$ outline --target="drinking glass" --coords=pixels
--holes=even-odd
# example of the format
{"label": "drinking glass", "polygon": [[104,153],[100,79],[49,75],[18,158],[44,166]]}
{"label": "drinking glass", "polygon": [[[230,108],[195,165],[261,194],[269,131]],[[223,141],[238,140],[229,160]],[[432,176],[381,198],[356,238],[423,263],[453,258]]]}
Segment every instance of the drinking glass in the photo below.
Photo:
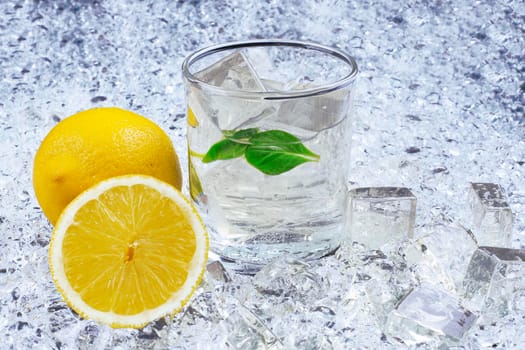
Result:
{"label": "drinking glass", "polygon": [[253,40],[216,45],[194,52],[185,59],[182,69],[186,92],[188,126],[187,130],[190,188],[190,194],[210,233],[212,250],[225,261],[234,263],[238,271],[252,272],[278,256],[291,255],[305,260],[319,258],[332,252],[338,247],[344,230],[350,148],[354,85],[358,70],[355,60],[343,51],[314,43],[280,40]]}

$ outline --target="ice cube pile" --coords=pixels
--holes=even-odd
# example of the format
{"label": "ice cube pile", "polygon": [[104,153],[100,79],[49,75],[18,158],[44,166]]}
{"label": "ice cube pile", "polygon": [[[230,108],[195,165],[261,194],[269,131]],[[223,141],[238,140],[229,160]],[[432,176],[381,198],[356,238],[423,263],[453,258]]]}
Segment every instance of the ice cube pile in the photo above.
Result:
{"label": "ice cube pile", "polygon": [[[407,348],[430,349],[521,349],[525,341],[525,117],[524,113],[525,95],[525,3],[515,0],[495,2],[417,2],[311,0],[255,1],[34,1],[14,0],[0,2],[0,249],[0,331],[3,336],[1,348],[12,349],[188,349],[400,349]],[[226,41],[265,37],[310,40],[338,47],[355,56],[361,71],[354,107],[354,134],[350,153],[351,170],[348,183],[352,196],[347,238],[336,254],[310,263],[283,255],[252,276],[236,275],[219,261],[209,262],[204,280],[187,307],[178,314],[158,320],[139,330],[113,329],[80,318],[62,301],[51,280],[47,263],[47,248],[52,227],[44,218],[32,193],[31,172],[34,152],[49,129],[60,120],[77,111],[93,107],[114,105],[134,110],[153,119],[170,133],[183,165],[187,162],[184,113],[186,108],[180,70],[183,58],[197,48]],[[244,73],[239,70],[223,77],[232,82]],[[282,89],[262,80],[264,89]],[[326,101],[313,102],[323,112]],[[308,81],[293,81],[289,87],[300,86]],[[293,103],[281,107],[294,112]]]}

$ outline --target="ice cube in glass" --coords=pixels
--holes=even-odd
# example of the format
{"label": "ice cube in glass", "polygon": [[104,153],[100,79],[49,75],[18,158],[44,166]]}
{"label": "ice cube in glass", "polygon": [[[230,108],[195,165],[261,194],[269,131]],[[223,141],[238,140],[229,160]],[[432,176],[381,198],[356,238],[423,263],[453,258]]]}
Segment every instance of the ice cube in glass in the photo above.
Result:
{"label": "ice cube in glass", "polygon": [[413,237],[416,208],[416,198],[408,188],[400,187],[364,187],[350,190],[349,219],[349,229],[350,239],[364,244],[373,249],[379,248],[388,243],[402,240]]}
{"label": "ice cube in glass", "polygon": [[[327,129],[340,122],[346,117],[352,100],[348,97],[349,91],[342,90],[338,90],[327,94],[300,99],[293,99],[282,102],[279,107],[277,113],[280,122],[308,131],[317,132]],[[305,88],[316,88],[309,84],[302,87]]]}
{"label": "ice cube in glass", "polygon": [[488,246],[510,247],[512,238],[512,211],[499,184],[491,183],[471,183],[469,194],[469,201],[472,229],[479,245]]}
{"label": "ice cube in glass", "polygon": [[[228,130],[241,129],[257,121],[270,115],[275,112],[275,107],[269,103],[265,103],[258,100],[253,101],[248,99],[244,100],[240,104],[237,100],[234,104],[230,97],[225,95],[214,95],[212,96],[201,93],[198,89],[192,89],[188,97],[189,104],[198,122],[202,119],[208,118],[212,120],[220,130]],[[204,82],[213,86],[225,89],[250,92],[264,92],[266,89],[253,67],[246,56],[242,51],[235,51],[197,72],[195,76]]]}
{"label": "ice cube in glass", "polygon": [[209,84],[234,90],[257,91],[264,91],[261,83],[254,70],[243,53],[239,51],[237,51],[224,57],[220,60],[200,71],[195,75],[203,81]]}

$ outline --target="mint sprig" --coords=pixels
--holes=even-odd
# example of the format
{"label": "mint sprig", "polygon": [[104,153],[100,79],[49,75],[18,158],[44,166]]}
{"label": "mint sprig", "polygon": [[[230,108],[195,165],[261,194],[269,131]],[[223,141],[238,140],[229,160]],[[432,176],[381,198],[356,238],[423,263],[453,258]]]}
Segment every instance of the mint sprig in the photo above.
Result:
{"label": "mint sprig", "polygon": [[244,156],[248,163],[260,171],[268,175],[278,175],[288,171],[306,162],[313,161],[319,161],[320,156],[314,153],[302,144],[299,138],[287,132],[279,130],[272,130],[260,132],[258,128],[251,128],[235,131],[223,131],[224,139],[212,145],[201,161],[205,163],[220,160],[225,160],[237,158]]}

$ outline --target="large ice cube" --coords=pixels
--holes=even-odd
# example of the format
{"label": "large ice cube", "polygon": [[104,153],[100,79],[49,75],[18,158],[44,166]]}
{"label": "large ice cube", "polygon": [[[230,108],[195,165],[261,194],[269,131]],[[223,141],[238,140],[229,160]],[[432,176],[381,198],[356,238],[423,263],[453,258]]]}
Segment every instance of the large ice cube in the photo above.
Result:
{"label": "large ice cube", "polygon": [[492,183],[471,183],[469,194],[469,204],[471,211],[471,219],[472,229],[479,245],[489,246],[510,247],[512,238],[512,212],[507,202],[500,185]]}
{"label": "large ice cube", "polygon": [[454,341],[458,341],[462,339],[464,335],[476,321],[477,315],[466,309],[461,305],[459,299],[452,294],[434,285],[426,284],[422,284],[410,292],[395,309],[389,314],[386,327],[386,333],[390,336],[401,341],[407,345],[413,345],[422,342],[426,342],[435,337],[444,337]]}
{"label": "large ice cube", "polygon": [[398,187],[367,187],[363,188],[357,188],[350,191],[349,218],[349,235],[348,239],[362,243],[372,248],[379,248],[389,243],[400,241],[413,236],[416,208],[416,198],[408,188]]}
{"label": "large ice cube", "polygon": [[473,238],[469,232],[461,226],[450,223],[443,223],[430,226],[423,229],[423,235],[412,244],[405,249],[407,262],[414,271],[417,278],[421,281],[438,284],[452,292],[461,290],[462,282],[468,267],[468,262],[472,254],[477,247]]}
{"label": "large ice cube", "polygon": [[472,256],[464,282],[464,294],[471,304],[473,308],[479,309],[484,311],[484,315],[491,316],[500,317],[512,312],[525,315],[525,250],[482,246]]}
{"label": "large ice cube", "polygon": [[[270,103],[261,99],[247,98],[225,94],[217,94],[196,88],[191,88],[188,100],[197,120],[207,117],[221,130],[228,130],[241,129],[271,115],[275,112],[275,107]],[[224,57],[210,66],[196,73],[195,76],[201,80],[211,85],[229,90],[234,90],[250,92],[262,92],[266,91],[257,74],[243,52],[237,51]]]}

